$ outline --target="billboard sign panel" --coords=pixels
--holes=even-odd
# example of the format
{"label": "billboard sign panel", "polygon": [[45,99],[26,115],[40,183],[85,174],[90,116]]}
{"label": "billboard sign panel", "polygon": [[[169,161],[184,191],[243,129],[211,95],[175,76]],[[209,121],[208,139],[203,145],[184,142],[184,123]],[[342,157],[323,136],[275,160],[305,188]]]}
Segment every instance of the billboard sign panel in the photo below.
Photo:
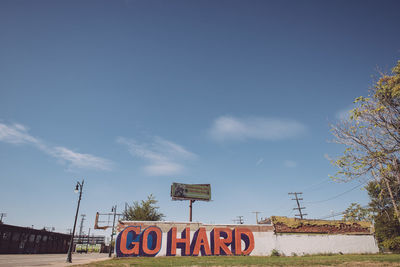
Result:
{"label": "billboard sign panel", "polygon": [[171,186],[171,196],[173,200],[197,200],[210,201],[211,199],[211,188],[210,184],[189,184],[173,183]]}

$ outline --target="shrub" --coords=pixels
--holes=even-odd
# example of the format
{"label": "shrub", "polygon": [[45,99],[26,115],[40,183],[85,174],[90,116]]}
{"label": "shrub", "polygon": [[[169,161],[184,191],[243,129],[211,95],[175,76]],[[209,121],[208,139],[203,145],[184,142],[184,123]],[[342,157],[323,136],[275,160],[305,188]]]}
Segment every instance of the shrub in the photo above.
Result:
{"label": "shrub", "polygon": [[382,242],[383,247],[392,251],[396,252],[400,252],[400,236],[396,236],[398,237],[391,238],[386,240]]}
{"label": "shrub", "polygon": [[281,255],[278,250],[274,249],[271,251],[271,256],[280,256]]}

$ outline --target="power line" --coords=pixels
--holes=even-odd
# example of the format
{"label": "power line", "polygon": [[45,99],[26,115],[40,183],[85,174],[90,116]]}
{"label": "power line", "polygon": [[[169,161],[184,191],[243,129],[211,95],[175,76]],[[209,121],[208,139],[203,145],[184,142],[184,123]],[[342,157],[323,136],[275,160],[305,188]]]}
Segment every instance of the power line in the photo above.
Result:
{"label": "power line", "polygon": [[322,220],[330,218],[337,216],[339,216],[345,214],[345,211],[341,212],[335,213],[328,215],[318,218],[318,220]]}
{"label": "power line", "polygon": [[[342,215],[346,213],[346,211],[341,211],[343,212],[339,212],[334,214],[324,216],[318,219],[321,220],[326,219],[337,216]],[[368,205],[364,205],[366,206],[362,206],[361,208],[366,208],[370,206]]]}
{"label": "power line", "polygon": [[[288,207],[292,205],[288,203],[290,201],[285,198],[284,200],[283,197],[280,201],[276,201],[279,203],[283,203],[270,211],[271,213],[275,213],[284,209],[285,211],[288,210],[288,211],[293,210],[290,208],[289,210]],[[312,189],[314,189],[310,191],[314,191],[317,189],[321,187],[319,186],[329,181],[332,181],[332,179],[328,178],[323,180],[305,187],[302,191],[302,192],[306,191],[309,192],[311,188]],[[307,203],[306,201],[305,203]]]}
{"label": "power line", "polygon": [[290,217],[294,211],[294,209],[291,209],[289,215],[288,213],[287,217]]}
{"label": "power line", "polygon": [[[369,181],[366,181],[344,192],[327,199],[321,200],[320,201],[304,202],[306,204],[315,204],[325,202],[331,200],[332,200],[343,195],[352,191]],[[329,181],[332,181],[332,179],[328,178],[319,182],[312,184],[309,186],[305,187],[302,191],[308,191],[306,192],[312,191],[316,191],[316,189],[320,188],[322,184],[323,184]],[[289,203],[282,199],[283,200],[278,202],[283,203],[277,207],[276,207],[271,211],[269,212],[273,213],[277,212],[279,210],[285,209],[289,207]],[[290,209],[290,215],[287,216],[289,216],[293,213],[293,209]],[[298,210],[298,208],[295,209]]]}
{"label": "power line", "polygon": [[346,191],[344,191],[344,192],[334,196],[327,199],[321,200],[319,201],[305,202],[307,204],[315,204],[324,202],[332,200],[337,198],[354,190],[360,187],[366,183],[367,181],[364,182]]}
{"label": "power line", "polygon": [[[313,189],[312,191],[314,191],[319,188],[320,188],[319,186],[327,182],[332,180],[331,178],[327,178],[323,180],[315,183],[308,186],[304,187],[304,189],[302,189],[302,192],[307,191],[307,192],[314,187],[318,186],[318,187]],[[288,207],[289,206],[288,201],[285,197],[285,199],[282,198],[281,200],[277,201],[277,203],[281,203],[281,205],[277,206],[269,212],[274,213],[279,210],[285,209],[286,211],[286,207]]]}
{"label": "power line", "polygon": [[[320,185],[325,183],[329,181],[332,181],[332,179],[328,178],[326,179],[324,179],[324,180],[311,185],[306,187],[303,190],[302,188],[302,192],[307,191],[308,191],[312,188]],[[320,187],[316,187],[318,188],[314,188],[313,192],[314,191]]]}

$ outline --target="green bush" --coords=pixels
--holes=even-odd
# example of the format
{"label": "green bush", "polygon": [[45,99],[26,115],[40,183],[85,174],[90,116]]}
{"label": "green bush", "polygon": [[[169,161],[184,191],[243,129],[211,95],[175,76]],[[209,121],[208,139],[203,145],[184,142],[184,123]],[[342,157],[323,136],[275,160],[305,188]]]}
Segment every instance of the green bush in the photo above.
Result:
{"label": "green bush", "polygon": [[392,238],[383,241],[382,243],[383,247],[392,251],[396,252],[400,252],[400,236]]}
{"label": "green bush", "polygon": [[271,256],[281,256],[281,255],[278,250],[274,249],[271,251]]}

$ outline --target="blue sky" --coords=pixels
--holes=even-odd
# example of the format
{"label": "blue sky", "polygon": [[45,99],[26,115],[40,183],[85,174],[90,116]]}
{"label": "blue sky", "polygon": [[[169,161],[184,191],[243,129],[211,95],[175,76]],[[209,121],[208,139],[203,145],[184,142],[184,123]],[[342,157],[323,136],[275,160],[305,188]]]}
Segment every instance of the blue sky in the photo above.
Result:
{"label": "blue sky", "polygon": [[287,192],[302,191],[308,218],[317,218],[346,209],[351,202],[368,203],[366,192],[358,188],[331,200],[325,201],[357,186],[360,182],[334,183],[327,177],[337,171],[326,158],[339,155],[343,148],[330,142],[329,124],[350,108],[354,97],[367,94],[379,71],[389,71],[400,58],[399,1],[111,1],[2,1],[0,6],[0,178],[1,183],[0,212],[7,212],[6,223],[34,227],[53,226],[61,233],[72,227],[77,198],[73,191],[76,181],[85,178],[85,184],[81,210],[88,218],[84,228],[93,227],[95,211],[108,212],[115,203],[121,211],[125,203],[143,199],[152,192],[159,201],[159,205],[167,220],[184,221],[188,219],[188,202],[170,201],[169,190],[172,182],[212,184],[212,201],[194,203],[194,220],[209,223],[230,223],[241,214],[247,223],[255,223],[254,211],[261,211],[261,218],[273,215],[293,216],[294,201],[290,200]]}

